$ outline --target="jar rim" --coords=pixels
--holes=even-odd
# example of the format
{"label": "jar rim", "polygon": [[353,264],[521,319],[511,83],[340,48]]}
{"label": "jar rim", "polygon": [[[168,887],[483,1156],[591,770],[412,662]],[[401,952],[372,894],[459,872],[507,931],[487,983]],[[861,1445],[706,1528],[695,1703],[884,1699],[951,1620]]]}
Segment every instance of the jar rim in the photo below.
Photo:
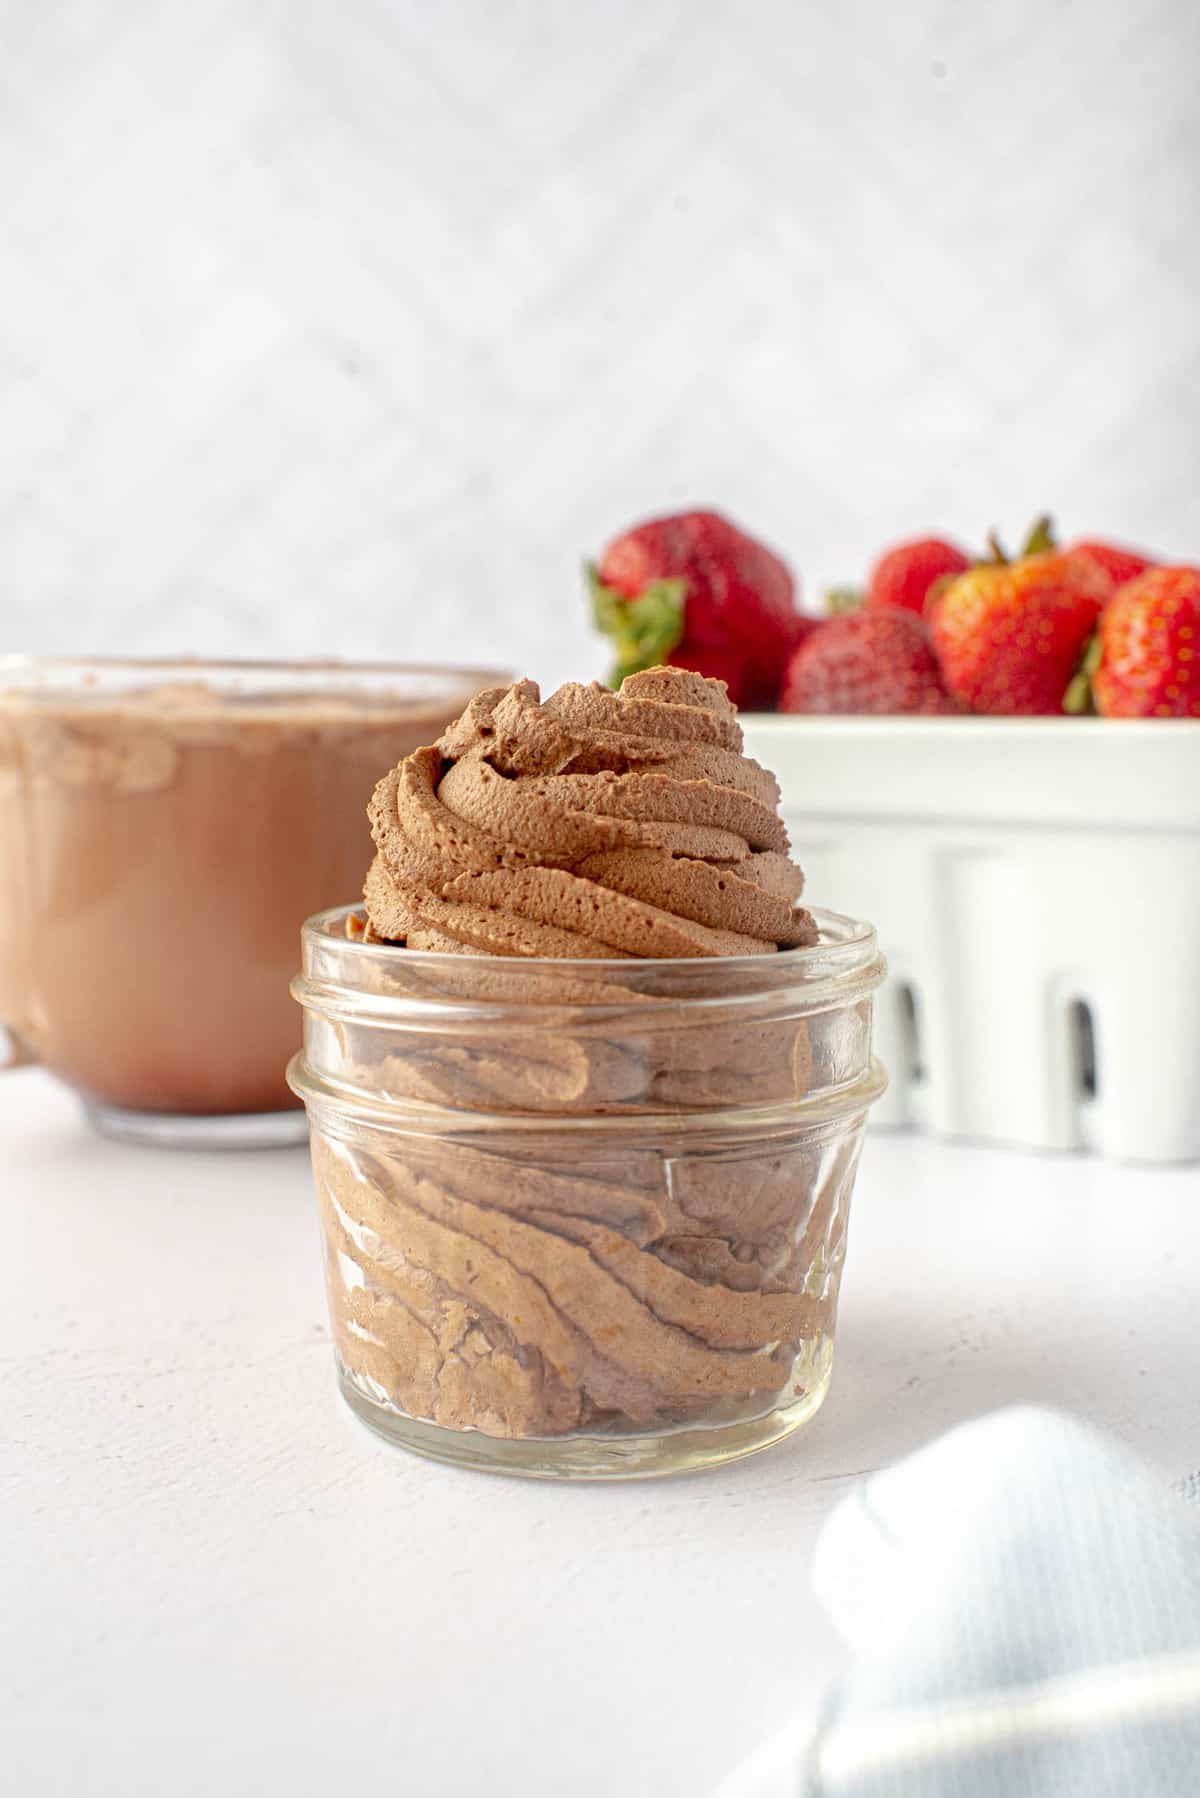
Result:
{"label": "jar rim", "polygon": [[323,1131],[329,1133],[337,1116],[389,1135],[469,1138],[502,1134],[514,1138],[568,1135],[575,1138],[684,1145],[695,1134],[712,1143],[723,1136],[742,1141],[746,1136],[817,1139],[843,1136],[856,1119],[865,1117],[888,1086],[887,1075],[880,1060],[872,1055],[854,1079],[816,1089],[797,1099],[768,1101],[757,1105],[728,1105],[712,1109],[613,1112],[468,1110],[403,1099],[340,1082],[314,1067],[303,1050],[292,1057],[287,1070],[288,1084]]}
{"label": "jar rim", "polygon": [[[348,905],[318,913],[303,925],[301,970],[291,983],[292,995],[306,1012],[332,1021],[440,1032],[448,1018],[501,1028],[520,1018],[557,1024],[565,1012],[585,1011],[593,1026],[632,1019],[646,998],[717,1022],[752,1021],[756,1016],[808,1015],[849,1005],[877,990],[888,972],[872,925],[821,909],[812,912],[821,934],[818,943],[768,954],[720,957],[579,959],[471,955],[409,949],[393,943],[364,943],[344,935],[346,919],[364,916],[361,905]],[[388,990],[379,978],[389,970],[399,972],[398,958],[430,983],[427,990]],[[532,991],[512,991],[513,975],[528,975]]]}
{"label": "jar rim", "polygon": [[[607,1134],[639,1136],[657,1119],[693,1116],[675,1105],[646,1109],[569,1108],[556,1117],[542,1108],[476,1114],[363,1086],[353,1065],[398,1050],[419,1056],[441,1041],[459,1042],[465,1029],[474,1044],[508,1056],[517,1032],[540,1041],[545,1031],[618,1041],[711,1028],[755,1031],[825,1013],[849,1012],[868,999],[887,975],[872,926],[834,913],[815,912],[822,940],[810,946],[757,956],[594,960],[461,955],[355,941],[344,934],[347,919],[363,915],[359,906],[341,906],[318,914],[305,923],[303,968],[290,989],[306,1014],[305,1047],[289,1069],[289,1084],[312,1110],[349,1110],[380,1125],[409,1129],[507,1128],[514,1117],[529,1115],[529,1129],[579,1129],[599,1121]],[[867,1109],[882,1089],[883,1073],[873,1061],[844,1080],[833,1076],[796,1099],[696,1105],[695,1116],[733,1128],[763,1130],[848,1116]]]}
{"label": "jar rim", "polygon": [[[831,956],[848,968],[866,963],[878,955],[877,934],[871,923],[823,908],[808,908],[820,931],[818,943],[782,949],[769,958],[754,954],[713,957],[630,957],[592,958],[516,957],[477,954],[470,957],[471,971],[512,974],[517,967],[548,968],[559,974],[630,974],[632,970],[665,972],[719,968],[721,972],[783,967],[803,978],[805,969],[818,969],[820,978],[828,977]],[[391,942],[370,943],[357,941],[338,931],[351,917],[366,918],[362,902],[329,908],[307,918],[301,932],[306,947],[323,942],[336,944],[338,949],[383,965],[400,954],[435,972],[440,968],[462,970],[464,957],[453,953],[413,949]]]}

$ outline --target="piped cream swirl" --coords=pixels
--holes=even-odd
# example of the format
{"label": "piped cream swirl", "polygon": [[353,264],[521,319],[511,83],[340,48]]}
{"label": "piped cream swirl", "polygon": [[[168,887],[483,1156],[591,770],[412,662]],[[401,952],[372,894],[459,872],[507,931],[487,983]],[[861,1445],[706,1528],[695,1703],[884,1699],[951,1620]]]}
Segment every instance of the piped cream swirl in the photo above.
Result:
{"label": "piped cream swirl", "polygon": [[789,857],[775,777],[742,754],[742,732],[722,684],[682,670],[657,668],[627,679],[618,695],[596,685],[566,684],[544,702],[532,681],[480,693],[435,746],[417,751],[379,782],[369,809],[377,852],[364,888],[373,935],[423,950],[557,958],[709,957],[767,953],[817,940],[812,916],[797,905],[804,877]]}

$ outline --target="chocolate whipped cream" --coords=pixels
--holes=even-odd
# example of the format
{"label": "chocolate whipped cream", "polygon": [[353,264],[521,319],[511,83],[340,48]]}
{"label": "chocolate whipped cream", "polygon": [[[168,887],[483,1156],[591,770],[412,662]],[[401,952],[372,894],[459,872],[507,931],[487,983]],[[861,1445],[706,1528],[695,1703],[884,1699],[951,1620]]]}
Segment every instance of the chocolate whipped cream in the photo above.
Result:
{"label": "chocolate whipped cream", "polygon": [[796,1367],[819,1365],[831,1338],[857,1139],[831,1149],[791,1136],[722,1160],[719,1137],[698,1131],[672,1154],[645,1148],[580,1170],[559,1160],[545,1137],[500,1153],[428,1143],[399,1149],[314,1132],[313,1153],[324,1226],[334,1338],[345,1369],[372,1395],[416,1418],[501,1436],[543,1436],[574,1430],[645,1430],[755,1415],[803,1397],[808,1376]]}
{"label": "chocolate whipped cream", "polygon": [[[310,1034],[310,1053],[336,1088],[360,1095],[370,1115],[313,1108],[313,1153],[324,1222],[334,1331],[345,1374],[361,1396],[417,1419],[507,1437],[658,1431],[760,1415],[803,1401],[827,1362],[858,1135],[812,1128],[795,1106],[816,1084],[846,1077],[828,1015],[806,1018],[786,949],[815,942],[816,924],[796,903],[803,877],[789,857],[774,777],[741,754],[741,731],[721,685],[682,671],[661,668],[627,679],[620,693],[569,684],[543,703],[530,681],[480,694],[434,746],[412,754],[378,785],[369,810],[377,852],[365,885],[369,928],[345,946],[345,979],[384,1009],[361,1029],[338,1007],[336,1031]],[[845,1041],[866,1052],[855,1020]],[[336,951],[321,980],[338,982]]]}
{"label": "chocolate whipped cream", "polygon": [[766,954],[817,940],[812,917],[796,906],[804,878],[790,859],[775,777],[742,754],[742,732],[722,684],[678,669],[658,668],[627,679],[618,695],[598,686],[566,685],[544,703],[532,681],[481,693],[438,743],[409,757],[379,784],[369,809],[377,853],[365,887],[368,917],[378,938],[428,950],[555,958],[674,958]]}

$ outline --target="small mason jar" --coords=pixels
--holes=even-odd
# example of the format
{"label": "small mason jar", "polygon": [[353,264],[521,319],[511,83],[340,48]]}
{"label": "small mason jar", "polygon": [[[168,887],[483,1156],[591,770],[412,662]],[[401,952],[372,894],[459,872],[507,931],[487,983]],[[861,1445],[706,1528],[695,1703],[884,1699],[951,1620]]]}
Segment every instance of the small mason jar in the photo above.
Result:
{"label": "small mason jar", "polygon": [[303,968],[292,988],[305,1013],[304,1047],[289,1076],[308,1110],[340,1385],[352,1409],[384,1437],[440,1461],[534,1476],[597,1479],[663,1474],[717,1464],[780,1441],[814,1416],[828,1388],[849,1202],[868,1109],[886,1083],[871,1050],[872,995],[886,971],[870,926],[819,912],[820,943],[771,955],[722,959],[566,961],[435,954],[364,941],[362,914],[346,907],[311,918],[303,931]]}

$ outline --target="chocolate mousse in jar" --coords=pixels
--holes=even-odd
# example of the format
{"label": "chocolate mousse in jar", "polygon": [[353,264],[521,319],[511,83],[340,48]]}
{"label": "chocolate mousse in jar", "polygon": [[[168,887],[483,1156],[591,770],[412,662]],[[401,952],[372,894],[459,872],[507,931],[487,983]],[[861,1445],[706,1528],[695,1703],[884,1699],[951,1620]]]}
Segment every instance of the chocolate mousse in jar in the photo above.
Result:
{"label": "chocolate mousse in jar", "polygon": [[394,762],[437,737],[478,688],[498,678],[482,671],[327,663],[10,659],[0,661],[0,1018],[10,1061],[35,1060],[79,1092],[94,1123],[110,1133],[164,1144],[253,1144],[304,1140],[306,1119],[285,1078],[301,1032],[289,990],[298,932],[305,916],[357,889],[370,842],[361,796]]}
{"label": "chocolate mousse in jar", "polygon": [[532,682],[480,694],[435,746],[408,757],[377,786],[369,809],[376,848],[361,907],[331,911],[308,921],[295,993],[305,1010],[305,1043],[291,1076],[308,1109],[339,1376],[347,1402],[374,1429],[405,1447],[453,1463],[555,1479],[648,1476],[710,1465],[766,1447],[804,1425],[828,1388],[848,1210],[867,1111],[885,1083],[871,1052],[872,995],[885,973],[870,926],[803,908],[772,776],[741,754],[741,730],[721,684],[660,668],[628,679],[619,694],[570,684],[543,703]]}

